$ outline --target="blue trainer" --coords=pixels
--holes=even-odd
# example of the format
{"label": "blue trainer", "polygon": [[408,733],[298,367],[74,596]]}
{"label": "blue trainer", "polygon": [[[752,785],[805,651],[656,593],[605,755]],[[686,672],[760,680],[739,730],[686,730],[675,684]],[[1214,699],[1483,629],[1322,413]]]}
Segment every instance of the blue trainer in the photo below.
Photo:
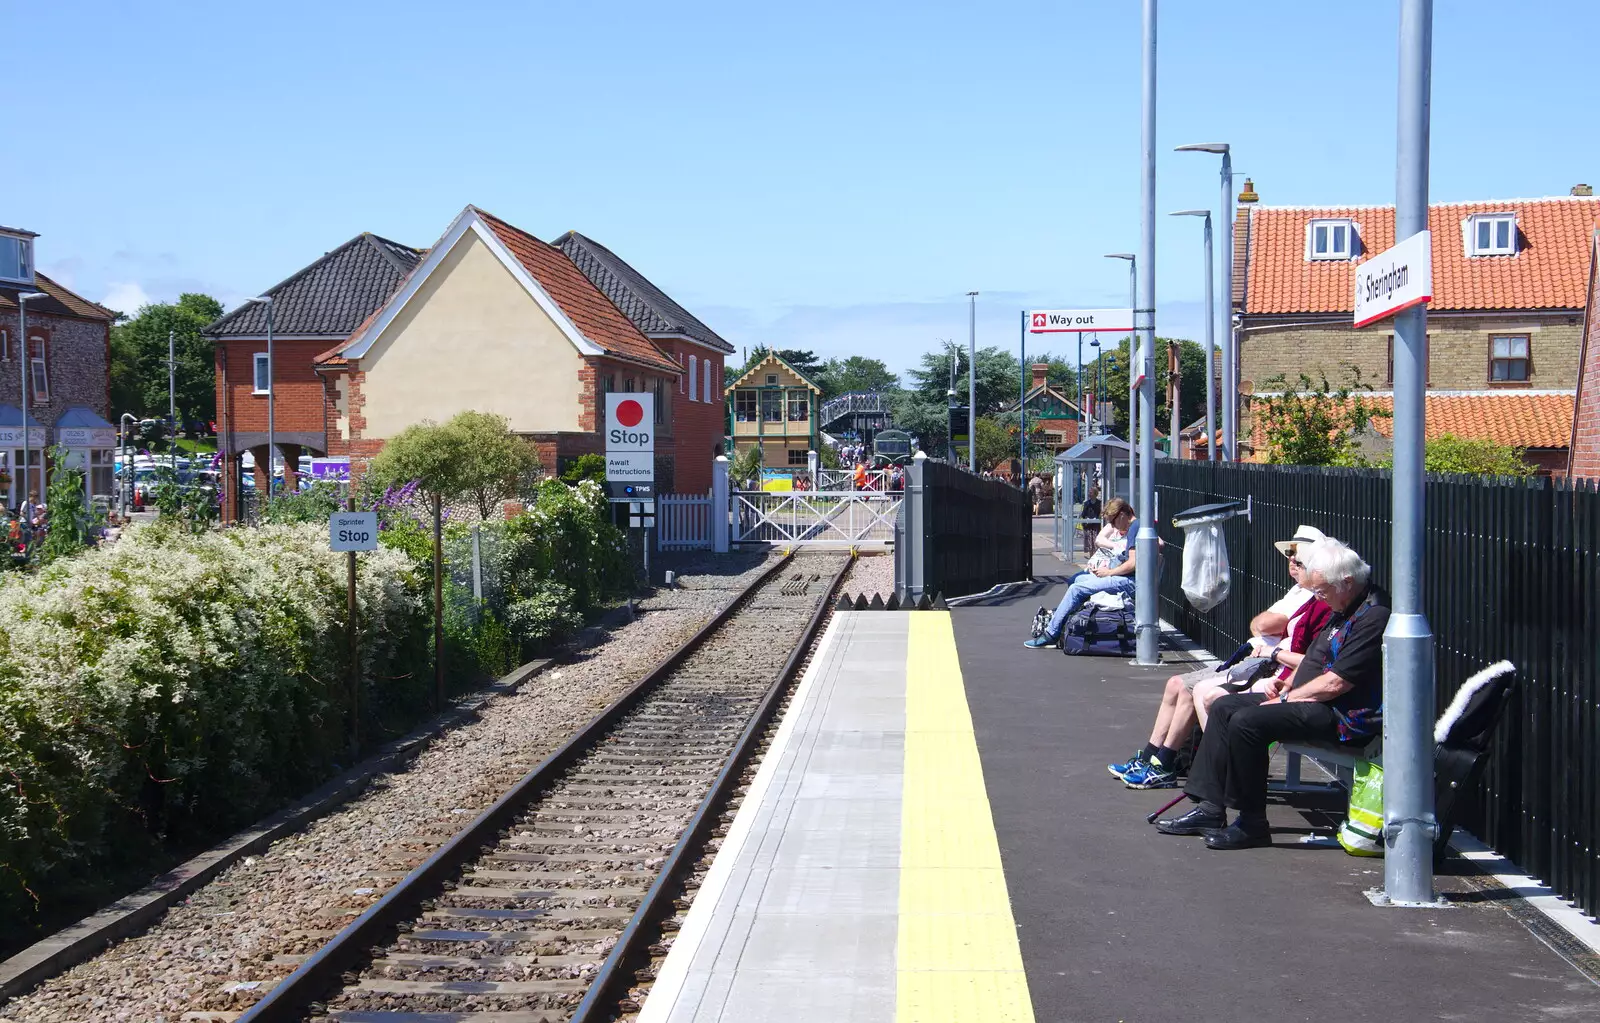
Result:
{"label": "blue trainer", "polygon": [[1143,750],[1135,753],[1131,759],[1124,763],[1107,764],[1107,768],[1110,773],[1120,779],[1124,778],[1129,772],[1144,767],[1147,762],[1144,758]]}
{"label": "blue trainer", "polygon": [[1177,786],[1177,772],[1164,767],[1159,760],[1156,759],[1140,766],[1138,770],[1130,771],[1123,776],[1123,781],[1126,786],[1133,789],[1149,789],[1172,788]]}
{"label": "blue trainer", "polygon": [[1058,641],[1057,637],[1053,637],[1047,633],[1025,641],[1025,647],[1032,649],[1044,649],[1054,647]]}

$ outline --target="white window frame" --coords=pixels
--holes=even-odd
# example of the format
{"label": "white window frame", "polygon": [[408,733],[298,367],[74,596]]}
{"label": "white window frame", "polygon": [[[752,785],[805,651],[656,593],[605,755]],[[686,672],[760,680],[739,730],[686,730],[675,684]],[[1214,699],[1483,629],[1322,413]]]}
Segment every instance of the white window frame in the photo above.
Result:
{"label": "white window frame", "polygon": [[[1518,253],[1518,232],[1517,217],[1514,212],[1473,214],[1463,221],[1464,246],[1467,256],[1472,257],[1513,256]],[[1497,243],[1497,225],[1508,222],[1507,243],[1503,246]],[[1487,226],[1490,232],[1490,244],[1480,247],[1478,240],[1479,226]]]}
{"label": "white window frame", "polygon": [[0,361],[7,362],[11,361],[11,355],[9,345],[9,332],[5,329],[0,329]]}
{"label": "white window frame", "polygon": [[[255,352],[253,356],[253,394],[260,395],[270,394],[272,384],[270,368],[267,352]],[[265,368],[265,375],[268,386],[264,388],[260,386],[263,376],[263,368]]]}
{"label": "white window frame", "polygon": [[[48,360],[49,343],[42,335],[35,335],[30,338],[27,352],[28,360],[28,374],[31,391],[31,400],[35,402],[50,402],[50,390]],[[32,344],[35,340],[39,344],[39,355],[33,355]],[[40,386],[41,379],[44,384]]]}
{"label": "white window frame", "polygon": [[19,251],[20,276],[10,276],[0,271],[0,279],[13,282],[32,284],[34,279],[31,257],[31,240],[10,235],[0,235],[0,240],[17,243]]}
{"label": "white window frame", "polygon": [[688,363],[689,385],[688,397],[691,402],[698,401],[698,390],[697,386],[698,376],[698,368],[697,357],[691,354],[688,358]]}
{"label": "white window frame", "polygon": [[[679,388],[679,393],[684,395],[686,388],[686,376],[685,372],[680,372],[678,376]],[[680,354],[675,358],[680,367],[684,367],[686,363],[686,355]]]}
{"label": "white window frame", "polygon": [[713,364],[711,359],[708,358],[703,361],[703,386],[704,400],[708,403],[713,402],[712,379],[712,370]]}
{"label": "white window frame", "polygon": [[[1305,246],[1305,258],[1309,261],[1348,261],[1354,258],[1357,251],[1358,234],[1353,220],[1346,218],[1317,218],[1310,221],[1307,226]],[[1319,229],[1327,230],[1329,243],[1328,251],[1323,253],[1316,252],[1316,237]],[[1343,228],[1344,245],[1342,250],[1332,245],[1337,228]]]}

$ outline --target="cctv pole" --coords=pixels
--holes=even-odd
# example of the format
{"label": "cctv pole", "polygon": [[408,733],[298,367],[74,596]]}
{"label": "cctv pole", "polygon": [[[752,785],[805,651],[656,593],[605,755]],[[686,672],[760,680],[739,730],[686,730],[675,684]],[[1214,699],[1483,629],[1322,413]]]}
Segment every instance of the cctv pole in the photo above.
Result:
{"label": "cctv pole", "polygon": [[968,292],[969,302],[969,382],[968,429],[968,465],[970,474],[976,474],[975,442],[976,438],[976,371],[975,348],[975,299],[979,292]]}
{"label": "cctv pole", "polygon": [[1214,292],[1212,222],[1209,213],[1204,218],[1205,311],[1206,320],[1205,385],[1205,396],[1206,406],[1205,419],[1208,459],[1214,462],[1217,458],[1215,372],[1215,326],[1213,292]]}
{"label": "cctv pole", "polygon": [[[1392,613],[1384,634],[1385,859],[1383,900],[1394,906],[1433,905],[1432,849],[1437,830],[1433,791],[1434,643],[1423,605],[1425,480],[1424,475],[1424,405],[1427,313],[1424,305],[1416,305],[1395,316],[1392,506]],[[1428,181],[1430,129],[1432,0],[1402,0],[1400,17],[1396,202],[1396,238],[1403,241],[1428,227]]]}
{"label": "cctv pole", "polygon": [[1142,185],[1141,249],[1137,266],[1143,278],[1138,292],[1148,308],[1141,310],[1135,305],[1135,323],[1143,322],[1137,374],[1144,376],[1137,395],[1140,412],[1139,459],[1142,463],[1137,503],[1139,529],[1136,536],[1135,611],[1137,630],[1136,664],[1155,665],[1160,663],[1156,584],[1158,549],[1154,518],[1154,444],[1155,400],[1153,367],[1155,304],[1155,191],[1157,0],[1143,0],[1142,81]]}
{"label": "cctv pole", "polygon": [[[1219,226],[1222,262],[1220,269],[1226,283],[1223,288],[1220,315],[1222,327],[1221,336],[1223,344],[1223,384],[1222,398],[1223,459],[1237,461],[1236,443],[1238,382],[1237,361],[1237,334],[1232,315],[1233,240],[1234,230],[1231,147],[1222,152],[1221,175],[1222,222]],[[1214,446],[1215,434],[1207,443]],[[1212,378],[1208,368],[1208,381]]]}

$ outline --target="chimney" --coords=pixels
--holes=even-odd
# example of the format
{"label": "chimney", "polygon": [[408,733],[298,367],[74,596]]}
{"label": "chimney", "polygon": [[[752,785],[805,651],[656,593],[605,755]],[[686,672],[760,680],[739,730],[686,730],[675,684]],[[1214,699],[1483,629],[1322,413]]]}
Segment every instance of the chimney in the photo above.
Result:
{"label": "chimney", "polygon": [[1572,196],[1587,197],[1593,196],[1593,188],[1588,184],[1584,184],[1580,183],[1573,186],[1570,193]]}
{"label": "chimney", "polygon": [[1236,199],[1240,204],[1250,203],[1254,203],[1259,201],[1259,197],[1254,188],[1252,179],[1247,176],[1243,189]]}
{"label": "chimney", "polygon": [[1049,367],[1049,363],[1035,363],[1031,365],[1032,382],[1030,386],[1030,390],[1041,386],[1046,383]]}

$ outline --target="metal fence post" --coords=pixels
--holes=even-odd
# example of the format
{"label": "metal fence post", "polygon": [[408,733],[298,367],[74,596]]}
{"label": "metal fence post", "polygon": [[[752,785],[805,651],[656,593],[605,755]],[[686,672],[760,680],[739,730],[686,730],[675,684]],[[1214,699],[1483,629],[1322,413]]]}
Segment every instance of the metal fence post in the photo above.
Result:
{"label": "metal fence post", "polygon": [[718,455],[713,464],[713,482],[709,512],[712,550],[716,553],[727,553],[729,549],[730,513],[729,462],[725,456]]}
{"label": "metal fence post", "polygon": [[926,510],[924,502],[926,453],[919,449],[912,460],[905,493],[906,523],[906,578],[909,600],[919,600],[927,591],[927,545]]}

